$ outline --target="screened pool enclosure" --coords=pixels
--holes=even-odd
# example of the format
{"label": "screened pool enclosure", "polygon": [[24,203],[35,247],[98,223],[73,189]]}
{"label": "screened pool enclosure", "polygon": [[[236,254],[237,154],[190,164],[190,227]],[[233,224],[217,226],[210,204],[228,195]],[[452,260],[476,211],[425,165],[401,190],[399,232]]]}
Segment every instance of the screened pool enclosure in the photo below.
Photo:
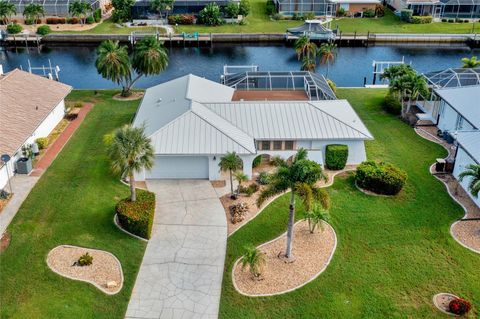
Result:
{"label": "screened pool enclosure", "polygon": [[[15,5],[17,13],[17,15],[22,15],[24,9],[27,5],[32,3],[41,5],[44,9],[45,16],[68,16],[68,11],[70,3],[74,2],[74,0],[6,0],[6,1]],[[100,8],[101,2],[100,0],[83,0],[91,5],[93,11]]]}
{"label": "screened pool enclosure", "polygon": [[300,14],[309,13],[313,12],[317,16],[335,16],[336,5],[330,1],[326,0],[275,0],[276,6],[279,13],[283,15],[290,16],[294,14]]}
{"label": "screened pool enclosure", "polygon": [[458,87],[476,85],[480,85],[480,68],[450,68],[445,70],[426,73],[425,72],[424,76],[427,80],[428,85],[436,89],[440,88],[453,87]]}

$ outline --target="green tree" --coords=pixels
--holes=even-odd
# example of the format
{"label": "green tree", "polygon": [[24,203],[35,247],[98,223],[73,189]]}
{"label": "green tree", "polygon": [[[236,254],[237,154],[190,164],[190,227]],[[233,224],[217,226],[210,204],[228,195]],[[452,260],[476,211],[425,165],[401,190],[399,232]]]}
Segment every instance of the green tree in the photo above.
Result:
{"label": "green tree", "polygon": [[315,71],[316,67],[316,60],[313,58],[306,56],[302,58],[301,70],[304,71],[308,71],[312,72]]}
{"label": "green tree", "polygon": [[399,65],[395,65],[391,66],[384,70],[384,71],[380,76],[381,79],[385,79],[390,81],[390,82],[400,77],[410,73],[415,73],[415,71],[410,65],[406,64],[397,64]]}
{"label": "green tree", "polygon": [[113,15],[112,13],[112,18],[114,22],[124,22],[130,19],[131,15],[131,9],[135,3],[135,0],[112,0],[112,5],[114,8]]}
{"label": "green tree", "polygon": [[6,1],[5,0],[1,0],[0,3],[0,18],[2,21],[4,25],[8,24],[12,16],[16,14],[16,8],[14,4]]}
{"label": "green tree", "polygon": [[8,33],[13,35],[15,40],[15,35],[21,32],[22,32],[23,28],[22,26],[16,23],[11,23],[13,24],[9,24],[6,29]]}
{"label": "green tree", "polygon": [[159,13],[160,17],[161,19],[162,17],[162,12],[166,11],[166,17],[168,14],[168,12],[170,12],[173,10],[174,0],[152,0],[151,3],[151,9]]}
{"label": "green tree", "polygon": [[69,13],[72,17],[76,17],[80,19],[82,25],[83,23],[84,25],[88,14],[90,13],[92,9],[90,5],[86,2],[85,2],[77,0],[69,4]]}
{"label": "green tree", "polygon": [[[410,111],[410,107],[413,101],[417,99],[419,95],[426,96],[428,95],[428,86],[424,77],[420,75],[415,72],[409,72],[406,74],[396,78],[390,82],[390,89],[399,93],[402,106],[402,118]],[[407,104],[404,102],[408,98]]]}
{"label": "green tree", "polygon": [[238,184],[237,189],[237,195],[239,195],[240,194],[241,186],[243,182],[247,182],[248,180],[248,176],[241,171],[237,171],[234,175],[235,179],[236,180]]}
{"label": "green tree", "polygon": [[23,16],[24,16],[26,20],[30,20],[34,22],[33,23],[35,26],[37,24],[37,20],[41,18],[40,17],[44,15],[44,9],[42,5],[33,3],[29,3],[31,4],[26,5],[23,12]]}
{"label": "green tree", "polygon": [[460,173],[459,176],[459,181],[462,182],[466,177],[471,178],[468,185],[468,188],[470,192],[474,197],[478,198],[478,196],[480,192],[480,165],[478,164],[470,164],[466,166],[466,170]]}
{"label": "green tree", "polygon": [[200,21],[204,24],[210,26],[214,26],[221,25],[223,21],[222,21],[221,17],[220,8],[216,3],[209,3],[199,12]]}
{"label": "green tree", "polygon": [[309,37],[305,36],[301,36],[295,41],[294,48],[297,54],[298,61],[299,60],[301,60],[306,57],[315,59],[316,57],[317,51],[317,47],[315,43],[311,42]]}
{"label": "green tree", "polygon": [[244,16],[242,17],[247,17],[251,9],[251,6],[249,0],[240,0],[239,7],[239,9],[238,14]]}
{"label": "green tree", "polygon": [[131,199],[132,202],[136,201],[136,194],[134,173],[143,171],[141,169],[149,169],[153,166],[154,160],[154,153],[150,139],[144,134],[144,127],[133,127],[130,125],[126,125],[117,129],[111,134],[104,137],[105,145],[106,143],[108,157],[110,158],[112,171],[117,174],[121,174],[122,178],[128,176],[130,185]]}
{"label": "green tree", "polygon": [[[154,37],[147,37],[136,44],[133,55],[130,59],[126,46],[120,46],[118,41],[105,40],[98,48],[97,53],[96,67],[99,74],[103,77],[112,81],[122,86],[122,96],[126,97],[130,95],[133,86],[142,76],[155,75],[161,73],[168,66],[168,56],[162,44]],[[133,78],[135,72],[137,76]]]}
{"label": "green tree", "polygon": [[334,43],[322,43],[319,49],[320,63],[322,64],[326,64],[327,66],[326,76],[328,79],[329,71],[329,66],[331,61],[333,63],[336,57],[336,53],[337,45]]}
{"label": "green tree", "polygon": [[239,14],[239,5],[235,2],[231,2],[224,8],[225,16],[228,18],[237,18],[237,17]]}
{"label": "green tree", "polygon": [[323,221],[328,222],[330,218],[328,210],[326,209],[322,206],[315,203],[310,211],[307,211],[305,215],[305,219],[308,221],[310,234],[311,233],[315,233],[314,232],[317,226],[319,226],[323,231]]}
{"label": "green tree", "polygon": [[233,180],[233,172],[234,172],[242,168],[243,163],[241,159],[235,152],[231,152],[222,157],[219,163],[219,166],[222,171],[228,171],[229,173],[230,182],[231,190],[231,194],[232,198],[234,197]]}
{"label": "green tree", "polygon": [[292,250],[293,234],[295,215],[296,195],[300,197],[306,211],[310,211],[314,202],[319,202],[324,208],[328,208],[328,195],[325,190],[317,187],[316,184],[320,179],[325,179],[321,166],[317,163],[307,159],[308,154],[305,149],[300,149],[290,163],[286,163],[278,167],[275,173],[272,174],[269,184],[261,193],[257,200],[257,206],[259,207],[269,198],[287,191],[291,191],[290,197],[289,212],[287,231],[287,244],[285,253],[285,257],[289,260],[293,260]]}
{"label": "green tree", "polygon": [[463,64],[462,68],[474,68],[480,66],[480,61],[477,60],[477,56],[472,56],[471,58],[467,58],[467,57],[461,59],[461,60]]}
{"label": "green tree", "polygon": [[242,257],[241,261],[242,265],[242,269],[244,269],[248,266],[253,279],[257,279],[261,274],[261,269],[265,262],[265,256],[261,251],[251,244],[244,246],[245,252]]}

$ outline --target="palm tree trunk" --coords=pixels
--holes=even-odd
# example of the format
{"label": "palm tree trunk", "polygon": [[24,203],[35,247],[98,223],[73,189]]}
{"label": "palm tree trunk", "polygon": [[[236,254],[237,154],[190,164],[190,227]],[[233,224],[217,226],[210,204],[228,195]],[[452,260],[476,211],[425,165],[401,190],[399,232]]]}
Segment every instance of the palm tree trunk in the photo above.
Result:
{"label": "palm tree trunk", "polygon": [[134,175],[135,174],[131,173],[129,175],[129,180],[131,195],[131,201],[134,202],[136,201],[136,197],[135,180]]}
{"label": "palm tree trunk", "polygon": [[230,181],[231,191],[231,195],[234,196],[233,181],[232,175],[232,171],[230,168],[229,173]]}
{"label": "palm tree trunk", "polygon": [[295,214],[295,194],[292,190],[289,208],[289,216],[287,230],[287,244],[285,256],[288,259],[293,259],[292,250],[293,233]]}

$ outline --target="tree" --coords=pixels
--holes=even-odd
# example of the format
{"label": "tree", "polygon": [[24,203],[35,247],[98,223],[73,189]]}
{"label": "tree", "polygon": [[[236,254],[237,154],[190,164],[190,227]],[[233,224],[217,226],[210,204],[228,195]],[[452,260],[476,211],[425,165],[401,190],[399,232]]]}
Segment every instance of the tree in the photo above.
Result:
{"label": "tree", "polygon": [[302,58],[301,70],[304,71],[308,71],[312,72],[315,71],[316,67],[316,60],[307,56],[306,56]]}
{"label": "tree", "polygon": [[114,8],[113,15],[112,13],[112,18],[114,22],[124,22],[130,19],[131,15],[131,9],[135,3],[135,0],[112,0],[112,5]]}
{"label": "tree", "polygon": [[[415,101],[420,94],[424,96],[428,95],[428,87],[425,78],[415,72],[409,72],[406,74],[396,78],[390,82],[390,89],[399,92],[402,106],[402,118],[410,111],[411,101]],[[405,109],[404,107],[405,103],[405,98],[408,98],[409,100]]]}
{"label": "tree", "polygon": [[214,26],[221,25],[222,23],[220,8],[216,3],[208,3],[199,13],[200,21],[204,24],[210,26]]}
{"label": "tree", "polygon": [[162,18],[162,13],[163,11],[167,11],[167,13],[172,10],[173,10],[174,0],[152,0],[151,5],[152,10],[159,12],[160,18]]}
{"label": "tree", "polygon": [[[132,58],[130,58],[126,46],[120,46],[118,41],[105,40],[98,48],[97,53],[96,67],[99,74],[103,77],[112,81],[122,86],[122,96],[126,97],[130,95],[133,86],[143,75],[153,75],[161,73],[168,66],[168,56],[162,44],[154,37],[147,37],[136,44]],[[132,78],[134,72],[138,73],[136,77]]]}
{"label": "tree", "polygon": [[31,4],[26,5],[23,12],[23,16],[28,20],[32,20],[34,25],[36,25],[37,24],[37,20],[41,18],[40,17],[44,15],[44,9],[42,5],[33,3],[29,3]]}
{"label": "tree", "polygon": [[11,23],[13,24],[9,24],[6,29],[8,33],[13,35],[15,40],[15,35],[21,32],[22,32],[23,28],[22,26],[16,23]]}
{"label": "tree", "polygon": [[316,226],[317,228],[318,224],[323,231],[323,225],[322,221],[324,221],[328,222],[330,218],[328,210],[321,206],[322,205],[314,204],[311,210],[306,212],[305,217],[306,220],[308,221],[310,233],[314,233]]}
{"label": "tree", "polygon": [[81,24],[85,24],[85,21],[89,12],[93,9],[91,7],[88,3],[81,1],[77,0],[69,4],[69,13],[72,17],[76,17],[80,19],[81,23]]}
{"label": "tree", "polygon": [[233,172],[238,170],[242,168],[243,163],[239,156],[234,152],[231,152],[222,157],[219,163],[219,166],[222,171],[227,171],[229,172],[231,191],[231,196],[232,198],[236,195],[234,195],[233,182]]}
{"label": "tree", "polygon": [[8,24],[12,16],[16,14],[16,8],[14,4],[10,2],[4,1],[6,0],[1,0],[0,3],[0,18],[2,21],[4,25]]}
{"label": "tree", "polygon": [[294,47],[297,54],[298,61],[299,60],[301,60],[306,57],[309,59],[311,58],[315,59],[316,57],[317,52],[317,48],[316,44],[310,41],[309,37],[305,36],[300,36],[295,42]]}
{"label": "tree", "polygon": [[322,43],[319,49],[320,61],[321,64],[326,64],[327,66],[326,76],[328,79],[329,69],[329,65],[331,61],[333,63],[336,57],[336,51],[337,47],[336,44],[332,43]]}
{"label": "tree", "polygon": [[317,163],[307,159],[308,152],[304,149],[300,149],[290,163],[286,163],[278,167],[276,171],[272,175],[269,184],[261,193],[257,200],[257,206],[259,207],[269,198],[287,191],[291,191],[290,197],[289,214],[287,230],[287,243],[285,257],[289,260],[293,261],[292,248],[293,234],[293,230],[295,215],[296,196],[298,195],[302,200],[303,205],[306,211],[311,211],[313,202],[319,202],[324,208],[328,208],[328,195],[324,189],[317,188],[315,184],[321,179],[325,179],[321,166]]}
{"label": "tree", "polygon": [[415,71],[410,65],[406,64],[397,64],[399,65],[395,65],[391,66],[384,70],[384,71],[380,76],[381,79],[386,79],[390,81],[394,80],[399,77],[400,77],[409,73],[415,73]]}
{"label": "tree", "polygon": [[470,164],[466,166],[466,170],[460,173],[459,176],[459,181],[461,182],[465,179],[463,178],[469,177],[471,178],[468,185],[468,188],[470,192],[474,197],[478,198],[478,196],[480,192],[480,165],[478,164]]}
{"label": "tree", "polygon": [[236,180],[238,184],[237,189],[237,195],[239,195],[240,194],[241,186],[242,183],[248,181],[248,176],[241,171],[237,171],[234,175],[235,179]]}
{"label": "tree", "polygon": [[231,2],[224,8],[225,16],[228,18],[237,18],[237,17],[239,14],[239,5],[235,2]]}
{"label": "tree", "polygon": [[242,17],[247,17],[249,13],[251,8],[250,3],[248,0],[240,0],[239,7],[239,9],[238,14],[244,16]]}
{"label": "tree", "polygon": [[245,269],[248,265],[249,270],[252,275],[253,279],[257,279],[261,274],[261,269],[265,262],[265,256],[261,251],[251,244],[244,246],[245,252],[241,260],[242,265],[242,269]]}
{"label": "tree", "polygon": [[463,64],[462,68],[474,68],[480,66],[480,61],[477,60],[477,56],[473,56],[470,58],[463,58],[460,60],[464,63]]}
{"label": "tree", "polygon": [[153,166],[154,160],[154,153],[150,138],[147,137],[144,132],[144,127],[133,127],[130,125],[126,125],[117,129],[111,134],[105,136],[104,141],[107,147],[107,154],[110,159],[112,171],[117,174],[121,174],[122,177],[128,176],[130,185],[131,199],[132,202],[136,201],[136,194],[134,173],[139,172],[143,169],[149,169]]}

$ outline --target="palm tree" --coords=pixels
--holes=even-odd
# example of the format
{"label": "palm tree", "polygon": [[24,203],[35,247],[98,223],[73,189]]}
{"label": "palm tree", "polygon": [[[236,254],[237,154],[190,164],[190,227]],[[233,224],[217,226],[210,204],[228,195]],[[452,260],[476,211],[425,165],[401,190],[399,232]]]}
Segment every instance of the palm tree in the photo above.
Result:
{"label": "palm tree", "polygon": [[336,57],[336,53],[337,45],[333,43],[322,43],[319,49],[320,61],[321,64],[326,64],[327,66],[326,76],[328,79],[329,69],[329,65],[331,61],[333,63]]}
{"label": "palm tree", "polygon": [[130,83],[130,87],[142,76],[158,75],[166,69],[168,65],[169,60],[168,55],[162,43],[153,36],[147,37],[138,43],[135,48],[132,61],[133,68],[138,75],[136,79],[135,79]]}
{"label": "palm tree", "polygon": [[272,174],[270,183],[261,193],[257,200],[257,206],[261,206],[267,199],[287,191],[291,191],[289,210],[289,214],[287,230],[287,243],[285,256],[290,262],[294,260],[292,253],[293,230],[295,215],[295,200],[297,195],[301,198],[306,211],[310,211],[314,201],[320,202],[323,207],[328,208],[328,194],[323,190],[314,185],[321,179],[325,179],[321,166],[317,163],[307,159],[308,152],[304,149],[300,149],[290,163],[286,163],[278,167],[276,171]]}
{"label": "palm tree", "polygon": [[[401,76],[396,77],[390,82],[390,86],[391,90],[399,92],[402,106],[402,118],[409,112],[412,100],[415,101],[418,97],[420,95],[426,96],[428,93],[428,86],[423,76],[416,73],[409,72]],[[406,109],[404,108],[406,96],[409,98]]]}
{"label": "palm tree", "polygon": [[229,172],[231,191],[231,197],[233,198],[235,197],[234,193],[233,184],[233,172],[238,170],[242,168],[243,163],[239,156],[234,152],[231,152],[222,157],[219,163],[219,166],[222,171],[227,171]]}
{"label": "palm tree", "polygon": [[154,160],[154,153],[150,138],[147,137],[144,132],[144,127],[133,127],[130,125],[126,125],[117,129],[111,134],[104,137],[104,140],[107,147],[107,153],[111,161],[111,167],[114,173],[123,175],[122,177],[128,176],[129,180],[132,202],[136,201],[136,194],[134,173],[139,172],[143,169],[149,169],[153,166]]}
{"label": "palm tree", "polygon": [[162,17],[162,11],[168,11],[166,12],[173,10],[173,6],[174,0],[152,0],[151,3],[151,9],[158,12],[160,16],[161,19]]}
{"label": "palm tree", "polygon": [[10,2],[4,1],[6,0],[1,0],[0,3],[0,18],[5,26],[9,21],[11,17],[12,16],[16,14],[16,8],[14,4]]}
{"label": "palm tree", "polygon": [[241,171],[237,171],[234,175],[235,179],[236,180],[238,184],[237,191],[237,195],[239,195],[240,194],[241,186],[242,183],[248,181],[248,176]]}
{"label": "palm tree", "polygon": [[69,14],[73,16],[74,17],[78,17],[83,25],[88,14],[91,10],[92,9],[90,5],[88,3],[77,0],[69,4]]}
{"label": "palm tree", "polygon": [[477,60],[477,56],[473,56],[470,58],[466,58],[466,57],[461,59],[461,60],[463,63],[463,64],[462,68],[474,68],[480,66],[480,61]]}
{"label": "palm tree", "polygon": [[460,173],[459,176],[459,181],[462,182],[466,176],[471,178],[470,182],[469,180],[468,188],[469,190],[472,195],[473,196],[477,198],[480,192],[480,165],[478,164],[470,164],[466,166],[466,170]]}
{"label": "palm tree", "polygon": [[390,82],[400,77],[409,73],[415,73],[415,71],[410,65],[406,64],[397,64],[399,65],[394,65],[389,67],[383,71],[383,72],[380,76],[381,79],[386,79],[390,81]]}
{"label": "palm tree", "polygon": [[301,70],[304,71],[308,71],[312,72],[315,71],[316,67],[316,59],[305,56],[302,60]]}
{"label": "palm tree", "polygon": [[301,36],[301,37],[297,39],[294,46],[296,51],[298,60],[300,60],[305,57],[312,58],[316,58],[317,48],[316,44],[310,41],[310,39],[306,36]]}
{"label": "palm tree", "polygon": [[39,18],[44,15],[44,9],[42,5],[33,3],[31,3],[24,7],[23,15],[26,19],[31,20],[33,20],[34,25],[36,25]]}
{"label": "palm tree", "polygon": [[249,270],[252,275],[253,279],[257,279],[261,274],[261,269],[265,262],[265,256],[261,251],[251,244],[244,246],[245,252],[241,260],[243,270],[247,266],[249,266]]}
{"label": "palm tree", "polygon": [[322,221],[324,221],[328,222],[330,218],[328,210],[321,206],[322,205],[315,204],[311,207],[313,208],[305,214],[305,219],[308,221],[310,233],[314,233],[316,226],[317,228],[318,224],[323,231],[323,225]]}

